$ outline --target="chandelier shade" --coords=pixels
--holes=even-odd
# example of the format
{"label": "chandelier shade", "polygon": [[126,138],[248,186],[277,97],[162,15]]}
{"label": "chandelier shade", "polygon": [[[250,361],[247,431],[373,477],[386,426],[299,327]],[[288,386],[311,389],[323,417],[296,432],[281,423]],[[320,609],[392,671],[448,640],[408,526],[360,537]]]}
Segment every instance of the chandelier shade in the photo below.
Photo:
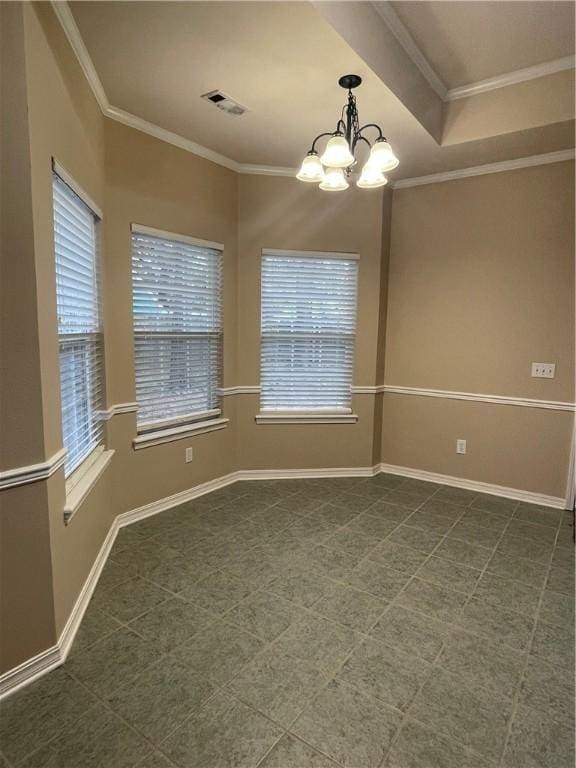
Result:
{"label": "chandelier shade", "polygon": [[[348,99],[336,124],[335,130],[319,134],[314,140],[296,176],[300,181],[318,183],[321,189],[327,191],[343,191],[349,187],[348,179],[357,163],[356,153],[365,147],[368,152],[368,158],[356,183],[358,187],[365,189],[379,188],[389,182],[384,173],[393,170],[398,166],[399,161],[378,124],[370,123],[360,126],[359,117],[353,90],[361,84],[361,78],[357,75],[345,75],[339,79],[339,85],[348,91]],[[322,155],[316,148],[318,141],[328,138]],[[371,142],[366,134],[370,131],[377,131],[376,138]]]}

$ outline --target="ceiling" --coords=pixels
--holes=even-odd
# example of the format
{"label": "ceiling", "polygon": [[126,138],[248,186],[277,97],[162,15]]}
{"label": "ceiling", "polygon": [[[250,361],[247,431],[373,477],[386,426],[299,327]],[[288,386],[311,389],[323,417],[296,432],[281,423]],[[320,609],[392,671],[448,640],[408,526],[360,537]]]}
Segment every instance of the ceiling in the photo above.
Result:
{"label": "ceiling", "polygon": [[574,54],[575,6],[573,2],[549,0],[545,2],[494,0],[490,2],[411,0],[390,3],[394,10],[437,75],[449,89],[565,57]]}
{"label": "ceiling", "polygon": [[[402,162],[393,175],[397,179],[563,149],[574,146],[573,125],[569,119],[450,146],[440,146],[382,77],[377,75],[310,2],[107,2],[73,2],[69,4],[82,38],[111,105],[241,163],[295,168],[316,134],[333,129],[346,95],[337,85],[338,78],[349,71],[362,75],[363,84],[357,93],[361,122],[380,122]],[[470,77],[490,77],[498,67],[522,68],[537,62],[539,56],[565,56],[569,46],[565,2],[394,3],[394,8],[424,50],[448,86],[470,81]],[[250,109],[243,117],[229,116],[199,96],[216,88],[221,90]],[[490,18],[481,29],[490,39],[491,55],[485,51],[485,41],[476,61],[467,31],[485,16]],[[520,24],[522,45],[510,45],[510,27],[505,34],[500,25],[514,23]],[[512,6],[534,6],[551,8],[531,13],[520,23]],[[526,51],[536,26],[546,31],[535,50]],[[466,22],[463,6],[482,6],[483,12],[475,8]],[[556,13],[561,15],[563,23],[557,24]],[[506,11],[492,9],[506,5]]]}

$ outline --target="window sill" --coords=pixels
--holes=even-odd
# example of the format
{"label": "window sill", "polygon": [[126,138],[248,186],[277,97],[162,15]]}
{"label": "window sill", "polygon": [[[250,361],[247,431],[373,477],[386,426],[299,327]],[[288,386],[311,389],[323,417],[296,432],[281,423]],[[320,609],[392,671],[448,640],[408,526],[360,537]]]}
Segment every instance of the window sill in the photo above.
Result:
{"label": "window sill", "polygon": [[133,449],[137,450],[178,440],[192,436],[219,430],[224,428],[229,424],[229,419],[225,418],[220,418],[207,421],[193,423],[139,434],[133,441]]}
{"label": "window sill", "polygon": [[357,414],[349,413],[318,413],[273,413],[260,413],[256,415],[255,420],[257,424],[350,424],[355,423],[359,420]]}
{"label": "window sill", "polygon": [[64,507],[64,518],[65,524],[68,524],[108,466],[114,454],[114,450],[105,451],[103,447],[99,447],[86,459],[84,465],[82,465],[73,473],[71,478],[66,485],[66,499]]}

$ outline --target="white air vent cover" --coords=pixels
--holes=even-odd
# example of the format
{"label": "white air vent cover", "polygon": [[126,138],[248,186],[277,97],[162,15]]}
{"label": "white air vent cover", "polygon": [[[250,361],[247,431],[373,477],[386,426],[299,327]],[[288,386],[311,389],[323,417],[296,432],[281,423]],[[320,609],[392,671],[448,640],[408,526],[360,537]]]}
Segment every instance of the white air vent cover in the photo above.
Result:
{"label": "white air vent cover", "polygon": [[219,90],[214,90],[202,95],[202,98],[210,102],[220,109],[226,112],[226,113],[239,116],[244,114],[248,109],[231,98]]}

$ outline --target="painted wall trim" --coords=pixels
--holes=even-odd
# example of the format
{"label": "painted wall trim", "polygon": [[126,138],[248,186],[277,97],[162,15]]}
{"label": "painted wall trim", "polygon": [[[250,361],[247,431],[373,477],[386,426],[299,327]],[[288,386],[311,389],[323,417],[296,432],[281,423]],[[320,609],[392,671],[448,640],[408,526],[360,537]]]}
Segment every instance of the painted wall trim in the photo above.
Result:
{"label": "painted wall trim", "polygon": [[66,449],[62,448],[51,457],[44,462],[31,465],[22,466],[12,469],[0,472],[0,490],[38,481],[47,479],[55,473],[59,468],[63,466],[66,454]]}
{"label": "painted wall trim", "polygon": [[116,415],[121,414],[128,413],[137,412],[138,408],[138,403],[134,402],[129,402],[125,403],[120,403],[112,405],[108,409],[101,412],[101,418],[106,421]]}
{"label": "painted wall trim", "polygon": [[401,179],[393,183],[394,189],[399,189],[448,181],[470,177],[514,170],[565,161],[573,160],[575,156],[575,149],[568,149],[554,152],[523,157],[484,165],[465,168],[418,177]]}
{"label": "painted wall trim", "polygon": [[70,522],[76,512],[80,507],[90,492],[109,465],[115,452],[114,450],[101,450],[73,487],[67,492],[64,508],[64,518],[66,525]]}
{"label": "painted wall trim", "polygon": [[55,646],[51,647],[0,676],[0,698],[4,698],[65,662],[87,607],[120,528],[127,526],[208,493],[242,480],[294,479],[336,477],[371,477],[382,472],[440,483],[557,508],[564,508],[564,499],[425,471],[383,463],[373,466],[364,467],[300,469],[239,470],[118,515],[112,523],[68,620]]}
{"label": "painted wall trim", "polygon": [[550,496],[533,492],[486,483],[453,476],[450,476],[419,469],[383,463],[378,466],[380,472],[437,483],[448,485],[452,487],[462,488],[487,494],[500,496],[533,504],[550,507],[556,509],[564,509],[565,500],[561,497]]}
{"label": "painted wall trim", "polygon": [[225,418],[197,422],[139,434],[133,440],[133,446],[134,450],[138,450],[182,439],[193,436],[223,429],[228,426],[229,419]]}
{"label": "painted wall trim", "polygon": [[[107,117],[128,126],[241,174],[248,174],[291,177],[295,176],[295,170],[290,168],[250,164],[241,164],[212,150],[125,111],[110,104],[68,4],[63,0],[51,0],[51,4],[83,71],[103,114]],[[446,181],[452,179],[491,173],[574,158],[574,150],[566,150],[561,152],[539,155],[470,168],[460,169],[432,175],[400,180],[390,184],[390,188],[402,188]],[[383,17],[392,13],[397,17],[394,11],[390,8],[382,15],[379,5],[376,10]],[[559,156],[552,160],[553,155]]]}
{"label": "painted wall trim", "polygon": [[236,386],[221,388],[220,391],[221,396],[225,397],[235,395],[243,395],[247,394],[251,395],[260,393],[260,386],[256,385],[252,386]]}
{"label": "painted wall trim", "polygon": [[254,420],[258,424],[269,424],[273,425],[286,424],[352,424],[357,422],[358,418],[357,414],[351,413],[327,413],[323,414],[319,413],[257,413]]}
{"label": "painted wall trim", "polygon": [[451,89],[446,93],[445,101],[451,101],[472,96],[554,74],[562,71],[574,69],[576,60],[574,54],[533,66],[513,71]]}
{"label": "painted wall trim", "polygon": [[568,402],[513,397],[462,392],[430,389],[389,385],[384,385],[383,389],[385,393],[439,398],[480,402],[515,406],[574,412],[576,411],[576,404]]}
{"label": "painted wall trim", "polygon": [[165,230],[154,228],[136,223],[131,223],[131,232],[134,234],[148,235],[154,237],[158,237],[188,244],[202,248],[224,251],[224,244],[193,237],[184,234],[172,232]]}
{"label": "painted wall trim", "polygon": [[389,2],[373,2],[372,4],[375,10],[383,20],[399,43],[425,79],[438,96],[444,101],[448,92],[447,87],[430,64],[428,60],[417,45],[412,36],[395,11]]}

